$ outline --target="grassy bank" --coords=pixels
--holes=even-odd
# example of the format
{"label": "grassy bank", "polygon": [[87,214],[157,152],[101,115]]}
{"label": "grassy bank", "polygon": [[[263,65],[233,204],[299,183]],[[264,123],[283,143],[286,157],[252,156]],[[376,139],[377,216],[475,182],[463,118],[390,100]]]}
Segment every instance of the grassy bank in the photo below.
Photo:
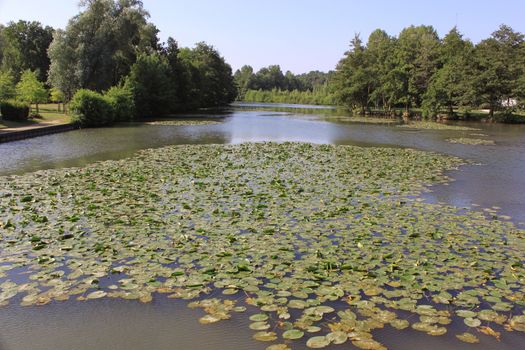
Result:
{"label": "grassy bank", "polygon": [[[4,120],[0,118],[0,130],[5,129],[12,129],[43,126],[46,125],[50,125],[65,124],[70,123],[71,119],[69,115],[58,111],[58,104],[40,104],[39,107],[39,117],[30,119],[26,121],[21,122],[15,121]],[[34,104],[32,107],[32,113],[36,113],[36,108]]]}

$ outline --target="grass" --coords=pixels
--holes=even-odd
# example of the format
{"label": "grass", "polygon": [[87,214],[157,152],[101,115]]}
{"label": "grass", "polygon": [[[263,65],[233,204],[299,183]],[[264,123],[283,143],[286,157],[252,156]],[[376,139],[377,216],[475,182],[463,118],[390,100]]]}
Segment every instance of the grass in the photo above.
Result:
{"label": "grass", "polygon": [[[39,113],[40,117],[31,119],[27,121],[22,122],[16,121],[11,121],[0,119],[0,130],[8,128],[19,128],[23,127],[44,125],[53,124],[66,124],[70,122],[70,116],[62,112],[58,111],[58,104],[40,104],[39,107]],[[36,114],[36,109],[34,105],[32,107],[32,112]]]}

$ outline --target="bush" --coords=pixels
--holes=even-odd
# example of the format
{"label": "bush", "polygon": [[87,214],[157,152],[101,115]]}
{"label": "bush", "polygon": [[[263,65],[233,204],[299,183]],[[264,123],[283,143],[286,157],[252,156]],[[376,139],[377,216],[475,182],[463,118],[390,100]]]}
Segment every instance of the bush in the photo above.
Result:
{"label": "bush", "polygon": [[0,103],[0,111],[2,115],[3,119],[8,120],[21,121],[25,121],[28,119],[30,107],[27,103],[13,100],[7,100]]}
{"label": "bush", "polygon": [[83,126],[91,127],[96,126],[102,126],[110,124],[114,121],[114,114],[112,105],[109,98],[105,97],[97,92],[85,89],[81,89],[76,92],[70,103],[70,111],[73,116],[72,121]]}
{"label": "bush", "polygon": [[104,95],[109,101],[112,105],[114,118],[115,121],[128,121],[133,119],[136,115],[136,111],[134,99],[132,91],[128,88],[115,86],[110,88]]}

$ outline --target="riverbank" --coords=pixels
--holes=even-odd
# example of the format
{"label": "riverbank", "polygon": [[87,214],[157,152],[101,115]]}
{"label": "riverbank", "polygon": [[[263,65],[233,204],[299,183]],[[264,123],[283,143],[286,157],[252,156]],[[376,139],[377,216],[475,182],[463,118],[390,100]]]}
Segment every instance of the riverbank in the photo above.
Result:
{"label": "riverbank", "polygon": [[[309,105],[319,107],[324,107],[336,110],[340,113],[362,117],[395,118],[403,118],[413,120],[423,120],[423,110],[420,108],[411,108],[407,114],[404,108],[395,108],[389,112],[382,109],[370,109],[364,114],[358,112],[354,112],[345,107],[324,101],[312,100],[306,100],[302,102],[298,102],[294,100],[278,99],[269,99],[245,99],[242,101],[237,101],[234,103],[241,106],[245,104],[249,105],[253,104],[284,105],[292,105],[305,106]],[[453,121],[465,121],[512,124],[525,124],[525,111],[518,111],[512,114],[506,114],[502,112],[496,112],[492,119],[489,115],[489,110],[481,109],[466,110],[458,109],[454,109],[455,116],[447,116],[446,113],[440,113],[439,118],[432,118],[428,120],[444,121],[448,120]]]}
{"label": "riverbank", "polygon": [[[23,139],[71,130],[76,128],[71,122],[70,116],[63,112],[58,110],[58,104],[44,104],[39,106],[39,115],[26,121],[17,121],[5,120],[0,117],[0,142],[4,142]],[[36,111],[34,107],[32,111]]]}

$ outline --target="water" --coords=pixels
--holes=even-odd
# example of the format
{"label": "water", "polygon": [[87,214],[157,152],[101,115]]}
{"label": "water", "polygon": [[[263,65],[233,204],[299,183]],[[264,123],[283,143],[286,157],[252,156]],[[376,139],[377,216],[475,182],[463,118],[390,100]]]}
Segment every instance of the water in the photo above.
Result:
{"label": "water", "polygon": [[[175,144],[220,144],[271,141],[282,142],[286,141],[392,147],[409,147],[453,155],[473,161],[477,165],[467,165],[449,174],[454,180],[451,184],[435,186],[432,192],[425,194],[425,200],[446,202],[461,207],[486,208],[499,207],[498,213],[511,216],[517,224],[525,220],[525,126],[507,125],[466,124],[481,131],[411,130],[393,126],[349,123],[346,117],[336,118],[341,112],[331,108],[287,105],[245,104],[220,113],[209,113],[198,117],[224,121],[217,125],[193,126],[170,126],[127,124],[109,128],[79,130],[8,143],[0,145],[0,175],[14,175],[43,169],[82,166],[97,161],[127,157],[142,149]],[[230,321],[204,326],[197,323],[202,311],[188,309],[183,302],[168,300],[158,295],[151,304],[142,304],[136,301],[114,300],[99,300],[82,303],[73,301],[54,303],[40,307],[20,307],[15,304],[0,309],[0,350],[50,349],[112,349],[116,350],[161,349],[265,349],[267,345],[250,339],[253,333],[248,327],[249,322],[243,314],[235,315]],[[452,337],[432,337],[412,330],[394,331],[388,328],[373,333],[391,349],[473,349],[468,344],[462,344]],[[523,341],[523,335],[513,331],[504,335],[502,342],[488,341],[475,345],[476,349],[519,349]],[[493,146],[473,146],[449,143],[445,139],[453,137],[467,137],[473,133],[482,133],[497,144]],[[293,344],[294,349],[306,349],[305,340]],[[465,327],[458,323],[457,330],[463,332]]]}

